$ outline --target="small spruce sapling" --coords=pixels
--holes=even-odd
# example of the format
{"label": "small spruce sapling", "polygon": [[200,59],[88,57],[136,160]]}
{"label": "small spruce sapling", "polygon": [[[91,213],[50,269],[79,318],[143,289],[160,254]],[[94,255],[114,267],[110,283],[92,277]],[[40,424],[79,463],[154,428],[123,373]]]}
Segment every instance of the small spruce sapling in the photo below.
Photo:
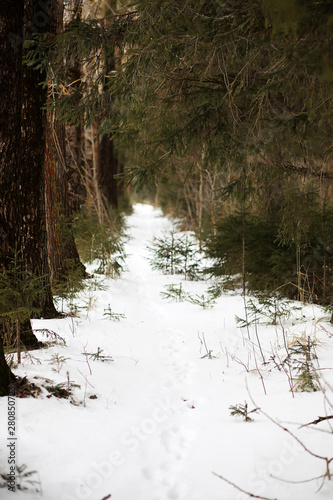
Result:
{"label": "small spruce sapling", "polygon": [[[27,467],[25,464],[16,466],[15,487],[20,491],[35,493],[42,495],[42,487],[38,471],[33,470],[31,471],[27,471]],[[0,488],[8,488],[8,482],[12,479],[9,474],[1,473],[0,472],[0,476],[3,482],[0,481]]]}
{"label": "small spruce sapling", "polygon": [[82,271],[76,268],[72,268],[67,270],[65,275],[60,277],[58,281],[53,285],[53,291],[54,297],[57,303],[61,302],[61,312],[64,313],[64,306],[66,302],[69,309],[69,314],[75,316],[78,314],[79,310],[78,306],[74,302],[82,290],[86,287],[86,283]]}
{"label": "small spruce sapling", "polygon": [[166,291],[164,292],[159,293],[162,297],[162,298],[167,300],[181,302],[188,299],[188,293],[183,289],[181,281],[178,287],[176,284],[170,284],[165,287]]}
{"label": "small spruce sapling", "polygon": [[104,308],[104,312],[103,315],[105,319],[108,319],[114,321],[119,321],[122,319],[126,318],[125,314],[113,312],[109,303],[107,308]]}
{"label": "small spruce sapling", "polygon": [[171,275],[180,273],[179,267],[181,263],[181,258],[179,253],[178,242],[174,231],[170,231],[170,235],[167,235],[163,238],[154,238],[151,246],[147,247],[153,255],[153,257],[149,259],[151,265],[153,269],[161,271],[166,274],[171,274]]}
{"label": "small spruce sapling", "polygon": [[123,220],[118,214],[111,212],[105,215],[105,221],[101,222],[96,215],[85,207],[76,217],[73,228],[78,251],[83,262],[93,263],[97,262],[97,267],[94,272],[112,277],[118,276],[123,271],[123,264],[126,257],[124,250]]}
{"label": "small spruce sapling", "polygon": [[50,394],[46,397],[50,397],[53,395],[58,398],[60,399],[64,398],[65,399],[70,399],[71,403],[76,405],[76,403],[73,397],[72,393],[73,389],[77,388],[80,389],[81,387],[80,385],[76,384],[72,381],[71,382],[68,370],[66,373],[67,377],[67,382],[60,383],[56,385],[45,386],[45,387],[48,391]]}
{"label": "small spruce sapling", "polygon": [[165,274],[183,274],[185,280],[194,280],[199,279],[199,268],[198,255],[199,249],[197,245],[189,240],[188,236],[176,235],[175,231],[171,231],[169,235],[166,235],[162,238],[154,238],[153,242],[148,248],[152,255],[149,261],[153,269],[161,271]]}
{"label": "small spruce sapling", "polygon": [[207,353],[202,356],[201,355],[201,359],[205,359],[205,358],[209,359],[213,359],[219,357],[212,354],[213,350],[208,349],[204,333],[202,331],[202,337],[201,339],[200,335],[198,331],[198,337],[201,345],[200,350],[200,355],[201,353],[202,347],[204,347]]}
{"label": "small spruce sapling", "polygon": [[51,357],[50,363],[54,365],[57,365],[57,368],[52,368],[52,370],[57,372],[59,374],[65,362],[71,358],[66,358],[63,356],[59,356],[59,354],[57,352],[55,355],[54,353]]}
{"label": "small spruce sapling", "polygon": [[315,392],[320,390],[318,380],[318,376],[313,364],[313,361],[317,359],[315,351],[316,342],[309,337],[304,341],[297,339],[294,345],[289,348],[289,352],[283,363],[288,365],[297,374],[293,382],[293,390],[299,392]]}
{"label": "small spruce sapling", "polygon": [[18,356],[18,363],[21,363],[21,335],[22,325],[40,312],[40,311],[35,305],[39,297],[45,293],[43,282],[43,277],[36,276],[28,271],[23,270],[23,262],[19,257],[20,252],[14,251],[9,269],[3,270],[0,274],[0,324],[3,324],[2,329],[7,332],[7,336],[6,340],[9,345],[14,337]]}
{"label": "small spruce sapling", "polygon": [[233,416],[238,417],[242,417],[244,422],[250,422],[254,420],[249,416],[249,415],[258,411],[259,409],[260,408],[255,408],[250,411],[248,409],[248,405],[246,401],[245,402],[243,406],[242,404],[236,405],[232,405],[228,408],[231,410],[230,415]]}
{"label": "small spruce sapling", "polygon": [[203,294],[199,295],[197,294],[194,296],[188,295],[188,301],[195,305],[198,305],[204,309],[209,309],[213,307],[216,303],[216,302],[210,295],[206,296]]}
{"label": "small spruce sapling", "polygon": [[98,360],[104,362],[108,362],[113,361],[113,358],[110,356],[104,355],[102,354],[103,350],[99,346],[96,353],[91,353],[85,352],[81,354],[83,354],[90,359],[95,360],[93,361]]}
{"label": "small spruce sapling", "polygon": [[284,317],[287,318],[291,315],[291,310],[298,310],[299,308],[291,305],[289,301],[278,299],[280,298],[274,296],[268,297],[262,294],[257,296],[257,301],[250,299],[246,301],[247,320],[236,316],[236,321],[242,329],[255,323],[259,324],[262,323],[266,324],[277,325],[279,320],[280,320]]}

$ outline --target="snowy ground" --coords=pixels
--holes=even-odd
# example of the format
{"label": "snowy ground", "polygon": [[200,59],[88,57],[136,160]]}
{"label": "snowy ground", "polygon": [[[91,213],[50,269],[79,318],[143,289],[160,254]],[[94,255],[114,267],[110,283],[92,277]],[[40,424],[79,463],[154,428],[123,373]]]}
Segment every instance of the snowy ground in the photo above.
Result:
{"label": "snowy ground", "polygon": [[[152,270],[147,259],[147,243],[171,228],[171,222],[150,206],[137,204],[128,220],[127,271],[117,280],[107,279],[107,290],[93,292],[94,308],[74,319],[40,320],[33,322],[34,329],[46,328],[56,332],[66,340],[66,345],[56,344],[24,356],[22,364],[15,372],[42,386],[71,383],[81,385],[73,388],[73,402],[51,396],[44,387],[39,397],[16,400],[16,464],[36,473],[21,479],[28,491],[12,493],[5,488],[0,489],[0,499],[36,499],[41,497],[27,480],[37,481],[45,500],[168,500],[241,500],[249,497],[214,475],[221,475],[241,488],[261,497],[300,500],[333,498],[333,483],[327,480],[317,494],[321,481],[291,484],[280,480],[301,481],[325,474],[326,460],[312,456],[290,435],[260,412],[252,413],[254,421],[247,423],[230,415],[230,405],[248,404],[251,410],[255,405],[292,431],[310,451],[325,458],[333,456],[333,439],[328,420],[315,426],[298,428],[318,417],[333,413],[321,391],[292,394],[286,373],[270,364],[263,365],[253,325],[248,331],[237,327],[235,316],[244,317],[243,298],[238,294],[224,294],[211,310],[186,302],[168,302],[159,295],[167,284],[181,282],[181,276],[166,276]],[[332,353],[333,329],[324,313],[318,308],[307,306],[302,312],[296,311],[295,316],[306,315],[302,321],[291,318],[284,325],[290,346],[298,338],[310,335],[317,340],[318,364],[321,384],[329,383],[333,388]],[[272,355],[285,357],[281,327],[260,325],[258,331],[266,360]],[[8,472],[7,398],[0,398],[0,471]],[[184,288],[193,295],[207,292],[207,282],[183,282]],[[108,320],[102,315],[110,303],[112,311],[126,315],[119,321]],[[94,360],[83,353],[96,353],[103,348],[102,355],[112,357],[113,361]],[[213,358],[209,359],[202,341],[203,335]],[[326,397],[333,402],[333,391],[327,388]]]}

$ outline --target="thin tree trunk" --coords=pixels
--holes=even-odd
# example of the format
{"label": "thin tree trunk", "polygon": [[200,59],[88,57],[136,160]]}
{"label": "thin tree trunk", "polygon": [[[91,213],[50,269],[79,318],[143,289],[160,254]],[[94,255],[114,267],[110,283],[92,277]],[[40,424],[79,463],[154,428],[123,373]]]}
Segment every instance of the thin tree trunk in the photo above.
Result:
{"label": "thin tree trunk", "polygon": [[120,163],[115,153],[113,141],[106,136],[104,136],[99,140],[98,163],[98,176],[100,189],[104,196],[110,206],[117,208],[120,188],[119,187],[119,183],[115,177],[116,175],[120,173]]}
{"label": "thin tree trunk", "polygon": [[[117,155],[114,145],[114,141],[104,134],[99,141],[98,164],[98,172],[99,186],[104,198],[109,206],[117,208],[118,206],[118,200],[123,190],[123,184],[115,177],[119,174],[122,173],[123,167]],[[115,51],[114,57],[105,57],[104,64],[104,69],[106,74],[111,74],[111,72],[117,69],[116,61],[118,58]],[[109,1],[105,1],[102,7],[101,12],[102,15],[107,16],[112,10],[111,4],[116,2]],[[106,25],[110,23],[110,19],[106,17],[105,21]],[[107,92],[106,80],[104,86],[104,91]]]}
{"label": "thin tree trunk", "polygon": [[304,302],[304,291],[302,287],[301,265],[301,253],[300,248],[301,246],[300,241],[297,245],[296,250],[296,263],[297,279],[298,299],[299,301]]}
{"label": "thin tree trunk", "polygon": [[242,245],[242,279],[243,295],[245,298],[246,290],[246,273],[245,260],[246,252],[245,241],[245,237],[243,234]]}
{"label": "thin tree trunk", "polygon": [[8,394],[9,385],[10,383],[14,378],[13,374],[11,373],[10,369],[7,364],[4,354],[3,339],[1,334],[0,337],[0,397]]}
{"label": "thin tree trunk", "polygon": [[[69,225],[68,226],[65,235],[60,226],[61,217],[67,222],[69,217],[68,176],[66,161],[65,130],[65,126],[56,119],[54,114],[51,110],[47,116],[46,132],[45,187],[47,239],[48,245],[48,258],[50,270],[51,282],[52,286],[55,286],[57,282],[64,280],[67,274],[73,270],[80,270],[84,276],[85,269],[79,258],[74,238]],[[53,6],[52,15],[50,25],[50,31],[55,34],[63,32],[63,0],[55,0]]]}
{"label": "thin tree trunk", "polygon": [[74,126],[65,124],[66,151],[66,163],[68,170],[68,205],[69,215],[72,216],[81,210],[86,198],[86,191],[83,180],[84,179],[83,150],[84,139],[83,135],[82,126]]}
{"label": "thin tree trunk", "polygon": [[[84,133],[82,123],[77,126],[65,124],[65,143],[66,163],[68,171],[68,208],[70,216],[79,212],[86,199],[87,195],[84,182],[84,163],[83,159],[84,143]],[[67,3],[67,13],[65,22],[70,23],[81,20],[82,16],[82,0],[69,0]],[[77,90],[80,84],[82,74],[80,62],[74,58],[68,70],[68,76],[73,90]]]}
{"label": "thin tree trunk", "polygon": [[97,126],[95,122],[91,128],[92,155],[92,172],[93,190],[96,202],[97,212],[99,224],[103,224],[105,208],[103,203],[102,194],[100,189],[99,174],[99,150],[98,143]]}
{"label": "thin tree trunk", "polygon": [[[199,240],[199,246],[201,251],[202,244],[202,240],[203,220],[203,164],[202,164],[198,166],[199,172],[199,190],[198,197],[199,195],[198,204],[198,220]],[[203,153],[203,157],[204,159],[204,155]]]}
{"label": "thin tree trunk", "polygon": [[18,318],[16,321],[16,331],[17,349],[17,363],[20,364],[21,362],[21,348],[20,329],[20,321]]}

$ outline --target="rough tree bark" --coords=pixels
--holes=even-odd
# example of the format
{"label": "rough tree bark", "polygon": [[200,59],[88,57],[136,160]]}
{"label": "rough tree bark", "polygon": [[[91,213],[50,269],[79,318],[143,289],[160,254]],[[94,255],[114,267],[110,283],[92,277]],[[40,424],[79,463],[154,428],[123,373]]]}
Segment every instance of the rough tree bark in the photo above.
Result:
{"label": "rough tree bark", "polygon": [[[66,232],[61,230],[61,217],[67,221],[69,217],[68,172],[66,160],[65,126],[55,119],[54,113],[50,111],[47,116],[46,132],[45,187],[46,209],[46,219],[48,254],[52,287],[58,282],[63,281],[68,273],[73,269],[78,270],[84,275],[86,270],[80,260],[73,235],[69,227]],[[61,33],[63,26],[63,0],[54,0],[52,12],[50,14],[49,30],[53,33]]]}
{"label": "rough tree bark", "polygon": [[[78,126],[65,124],[66,154],[66,163],[68,171],[68,205],[69,215],[71,216],[78,212],[82,207],[86,199],[86,190],[84,184],[84,163],[83,159],[84,143],[84,134],[83,127],[80,123]],[[71,23],[82,20],[82,0],[69,0],[66,5],[65,22]],[[82,74],[81,69],[80,62],[74,58],[73,61],[69,61],[69,65],[68,74],[69,80],[72,84],[72,88],[76,90],[80,84]]]}
{"label": "rough tree bark", "polygon": [[[118,200],[123,191],[123,183],[118,180],[115,176],[123,173],[123,167],[117,155],[114,145],[114,141],[105,135],[99,139],[98,152],[98,174],[99,186],[104,199],[105,199],[109,206],[116,208],[118,207]],[[117,3],[113,0],[106,0],[101,7],[101,15],[104,19],[104,23],[108,24],[112,21],[107,16],[112,12],[117,11]],[[109,74],[117,68],[117,60],[119,59],[118,48],[112,57],[105,57],[104,63],[105,69],[105,73]],[[105,84],[105,92],[108,91]]]}
{"label": "rough tree bark", "polygon": [[98,163],[98,177],[100,190],[110,206],[116,208],[118,207],[118,201],[120,194],[121,196],[122,188],[121,183],[114,177],[122,172],[122,166],[115,153],[113,141],[106,136],[104,136],[99,140]]}
{"label": "rough tree bark", "polygon": [[[45,139],[45,115],[41,108],[45,102],[45,91],[40,84],[45,80],[45,75],[22,65],[22,40],[34,33],[47,30],[49,18],[43,7],[45,3],[34,0],[3,0],[0,4],[0,115],[0,191],[1,195],[0,216],[0,271],[10,270],[14,250],[19,253],[23,273],[28,271],[39,278],[39,289],[43,290],[35,304],[45,318],[56,315],[51,292],[47,254],[45,222],[44,181]],[[0,331],[0,394],[6,394],[11,374],[4,357],[3,344],[3,332]],[[31,330],[29,321],[22,327],[21,342],[28,347],[39,343]]]}
{"label": "rough tree bark", "polygon": [[[22,47],[21,43],[22,35],[23,0],[19,0],[15,2],[8,0],[0,3],[0,106],[1,110],[0,117],[0,194],[1,198],[0,209],[0,273],[4,270],[8,264],[10,248],[12,244],[12,239],[10,235],[17,232],[16,228],[22,221],[18,205],[12,195],[17,191],[16,175],[18,162],[18,146],[20,138],[20,92]],[[8,387],[12,375],[5,359],[3,347],[3,336],[0,330],[0,396],[8,393]]]}
{"label": "rough tree bark", "polygon": [[[47,252],[47,242],[44,193],[45,189],[45,137],[46,116],[42,108],[45,104],[46,98],[46,90],[41,84],[46,80],[46,75],[35,70],[23,64],[22,101],[22,111],[20,155],[18,169],[19,173],[20,207],[23,220],[23,225],[17,237],[22,239],[20,246],[26,268],[35,275],[43,278],[44,293],[41,297],[38,306],[41,310],[42,317],[53,317],[56,313],[52,299]],[[25,22],[25,38],[30,38],[33,32],[43,32],[48,30],[51,15],[43,9],[43,3],[36,0],[25,0],[24,18]]]}

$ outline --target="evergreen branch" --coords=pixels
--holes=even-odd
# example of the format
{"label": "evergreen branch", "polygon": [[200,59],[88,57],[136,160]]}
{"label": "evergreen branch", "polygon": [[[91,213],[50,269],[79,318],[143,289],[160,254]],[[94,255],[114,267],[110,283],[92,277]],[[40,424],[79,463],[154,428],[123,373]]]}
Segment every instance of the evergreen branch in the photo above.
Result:
{"label": "evergreen branch", "polygon": [[313,170],[313,168],[308,168],[302,165],[297,166],[292,164],[293,163],[280,163],[280,166],[286,171],[292,173],[297,173],[298,175],[305,176],[309,176],[321,179],[322,178],[329,180],[333,180],[333,174],[330,173],[322,170],[318,171]]}

